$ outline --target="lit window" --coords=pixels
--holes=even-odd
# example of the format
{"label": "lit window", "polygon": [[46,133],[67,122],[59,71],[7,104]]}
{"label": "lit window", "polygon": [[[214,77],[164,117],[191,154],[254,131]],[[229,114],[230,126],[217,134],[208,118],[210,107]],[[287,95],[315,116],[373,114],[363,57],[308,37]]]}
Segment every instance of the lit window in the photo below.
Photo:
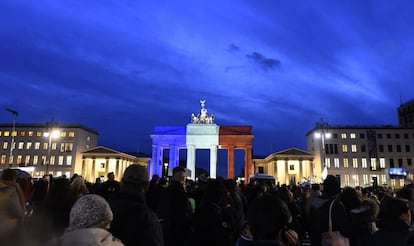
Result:
{"label": "lit window", "polygon": [[335,168],[339,168],[339,158],[334,158],[334,166]]}
{"label": "lit window", "polygon": [[60,152],[64,152],[65,148],[65,144],[63,143],[61,143],[60,146]]}
{"label": "lit window", "polygon": [[70,174],[70,172],[68,171],[66,172],[65,173],[66,178],[67,177],[71,177]]}
{"label": "lit window", "polygon": [[22,162],[22,155],[17,155],[17,164],[21,164]]}
{"label": "lit window", "polygon": [[63,165],[64,157],[65,156],[59,156],[58,163],[58,165]]}
{"label": "lit window", "polygon": [[358,159],[357,158],[353,158],[352,160],[353,164],[353,168],[358,168]]}
{"label": "lit window", "polygon": [[382,185],[387,185],[387,181],[386,176],[387,175],[383,174],[381,176],[382,181]]}
{"label": "lit window", "polygon": [[369,175],[365,174],[363,176],[363,185],[369,185],[369,181],[368,176]]}
{"label": "lit window", "polygon": [[344,168],[348,168],[349,166],[349,162],[348,158],[344,158],[343,161]]}
{"label": "lit window", "polygon": [[43,149],[46,150],[48,149],[48,143],[43,143]]}
{"label": "lit window", "polygon": [[35,142],[35,148],[37,151],[40,147],[40,142]]}
{"label": "lit window", "polygon": [[52,150],[56,150],[57,148],[57,144],[55,141],[53,144],[52,142],[51,148]]}
{"label": "lit window", "polygon": [[75,132],[69,132],[69,137],[75,137]]}
{"label": "lit window", "polygon": [[47,156],[43,155],[42,154],[41,159],[42,164],[46,164],[46,157]]}
{"label": "lit window", "polygon": [[344,153],[348,152],[348,147],[345,143],[343,146],[342,144],[342,150]]}
{"label": "lit window", "polygon": [[36,165],[38,164],[38,156],[36,155],[34,155],[33,160],[33,164]]}
{"label": "lit window", "polygon": [[61,177],[62,175],[62,171],[57,171],[56,174],[57,177]]}
{"label": "lit window", "polygon": [[26,147],[26,149],[29,149],[27,150],[31,149],[32,143],[33,142],[27,142]]}
{"label": "lit window", "polygon": [[1,155],[1,159],[0,163],[2,164],[6,164],[6,155]]}
{"label": "lit window", "polygon": [[10,132],[9,131],[5,131],[4,134],[5,138],[6,137],[10,136]]}
{"label": "lit window", "polygon": [[60,134],[61,137],[66,137],[66,131],[62,131]]}
{"label": "lit window", "polygon": [[67,156],[66,159],[66,165],[71,165],[72,163],[72,156]]}
{"label": "lit window", "polygon": [[341,133],[341,137],[342,139],[346,139],[347,137],[346,133]]}
{"label": "lit window", "polygon": [[348,174],[345,174],[344,176],[345,184],[346,186],[350,186],[350,178]]}
{"label": "lit window", "polygon": [[330,168],[330,158],[326,158],[325,160],[325,164],[327,168]]}
{"label": "lit window", "polygon": [[4,142],[3,145],[3,149],[7,149],[8,147],[8,142]]}
{"label": "lit window", "polygon": [[357,145],[356,144],[352,144],[351,147],[351,151],[354,153],[358,152],[357,151]]}
{"label": "lit window", "polygon": [[0,136],[2,136],[2,131],[0,131]]}
{"label": "lit window", "polygon": [[9,164],[13,164],[14,156],[10,156],[9,159]]}
{"label": "lit window", "polygon": [[25,135],[25,131],[21,131],[20,134],[21,137],[24,137]]}
{"label": "lit window", "polygon": [[34,134],[33,131],[29,131],[28,134],[29,137],[33,137]]}
{"label": "lit window", "polygon": [[355,186],[359,186],[359,176],[357,175],[353,175],[354,184]]}
{"label": "lit window", "polygon": [[396,180],[395,179],[391,179],[391,186],[394,187],[396,186]]}
{"label": "lit window", "polygon": [[404,187],[404,179],[399,179],[400,185],[400,187]]}
{"label": "lit window", "polygon": [[377,170],[376,159],[377,158],[372,158],[370,159],[371,163],[371,168],[373,171]]}
{"label": "lit window", "polygon": [[55,156],[50,156],[50,165],[54,165],[55,163]]}
{"label": "lit window", "polygon": [[30,155],[26,155],[25,158],[25,164],[26,166],[30,164]]}
{"label": "lit window", "polygon": [[24,147],[24,142],[19,142],[18,145],[18,149],[23,149]]}
{"label": "lit window", "polygon": [[16,137],[17,135],[17,131],[13,131],[12,136]]}
{"label": "lit window", "polygon": [[380,163],[380,168],[385,168],[385,158],[381,158],[379,159]]}
{"label": "lit window", "polygon": [[43,135],[41,131],[37,131],[36,134],[37,138],[38,137],[44,136]]}
{"label": "lit window", "polygon": [[65,143],[65,152],[71,152],[73,149],[73,143]]}
{"label": "lit window", "polygon": [[367,164],[367,159],[366,158],[362,158],[361,160],[361,164],[362,168],[367,168],[368,167]]}
{"label": "lit window", "polygon": [[356,138],[356,134],[355,133],[351,133],[350,136],[351,139],[355,139]]}
{"label": "lit window", "polygon": [[90,142],[90,138],[91,140],[90,136],[88,136],[86,141],[89,142]]}

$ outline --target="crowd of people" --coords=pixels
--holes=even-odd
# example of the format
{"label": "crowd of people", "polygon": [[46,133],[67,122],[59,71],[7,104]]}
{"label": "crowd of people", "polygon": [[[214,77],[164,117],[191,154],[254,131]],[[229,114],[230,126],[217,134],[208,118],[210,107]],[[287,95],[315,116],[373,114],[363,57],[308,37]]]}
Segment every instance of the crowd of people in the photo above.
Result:
{"label": "crowd of people", "polygon": [[3,169],[0,184],[0,245],[7,245],[128,245],[162,246],[213,245],[222,246],[285,245],[289,246],[310,245],[334,245],[331,238],[340,238],[345,245],[357,246],[368,245],[414,245],[414,233],[412,229],[411,213],[414,208],[414,187],[408,185],[397,191],[390,188],[378,187],[347,187],[341,188],[336,177],[329,174],[323,183],[304,187],[296,185],[277,185],[260,181],[253,184],[237,184],[235,180],[222,178],[210,179],[207,174],[200,175],[196,181],[187,180],[184,167],[176,167],[168,180],[155,175],[149,181],[146,167],[135,164],[127,167],[120,182],[116,181],[113,173],[109,173],[105,183],[99,177],[92,185],[79,175],[55,178],[50,175],[35,181],[28,177],[22,177],[13,169]]}

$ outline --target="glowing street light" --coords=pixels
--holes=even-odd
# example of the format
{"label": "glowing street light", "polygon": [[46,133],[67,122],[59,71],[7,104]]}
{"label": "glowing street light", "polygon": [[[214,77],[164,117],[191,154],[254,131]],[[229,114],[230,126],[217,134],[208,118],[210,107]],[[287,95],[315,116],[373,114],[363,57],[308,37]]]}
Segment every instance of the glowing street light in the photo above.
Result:
{"label": "glowing street light", "polygon": [[165,171],[165,177],[169,176],[168,175],[168,163],[164,163]]}
{"label": "glowing street light", "polygon": [[320,158],[321,158],[322,170],[321,175],[323,180],[325,180],[328,174],[328,172],[327,167],[325,162],[326,157],[325,140],[327,138],[331,138],[331,133],[328,132],[327,133],[329,124],[327,122],[323,122],[323,120],[321,120],[321,122],[316,124],[319,131],[315,132],[314,135],[316,139],[321,139]]}
{"label": "glowing street light", "polygon": [[47,124],[49,127],[49,131],[44,133],[44,137],[48,137],[49,138],[48,145],[48,153],[46,161],[46,169],[45,174],[48,175],[49,173],[49,168],[51,156],[51,150],[52,138],[55,139],[59,137],[60,135],[60,130],[56,129],[57,123],[53,122],[48,122]]}

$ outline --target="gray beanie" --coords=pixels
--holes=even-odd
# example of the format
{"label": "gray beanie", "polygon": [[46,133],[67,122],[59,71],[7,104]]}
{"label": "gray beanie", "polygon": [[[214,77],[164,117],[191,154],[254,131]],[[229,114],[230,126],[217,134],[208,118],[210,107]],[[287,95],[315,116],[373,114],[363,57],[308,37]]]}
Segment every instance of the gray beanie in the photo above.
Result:
{"label": "gray beanie", "polygon": [[111,223],[113,219],[113,215],[109,205],[104,198],[98,195],[90,194],[83,196],[79,198],[73,206],[70,212],[70,224],[67,230],[72,231],[77,229],[88,228],[106,228]]}

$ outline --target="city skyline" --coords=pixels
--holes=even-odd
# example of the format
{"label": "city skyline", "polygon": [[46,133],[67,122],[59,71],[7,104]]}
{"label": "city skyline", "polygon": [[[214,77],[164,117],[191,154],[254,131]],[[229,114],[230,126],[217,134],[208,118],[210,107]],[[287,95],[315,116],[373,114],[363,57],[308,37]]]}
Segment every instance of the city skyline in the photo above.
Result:
{"label": "city skyline", "polygon": [[[207,112],[215,114],[215,123],[219,125],[251,125],[254,136],[253,147],[254,155],[264,155],[292,147],[306,149],[306,133],[322,119],[332,125],[397,125],[397,106],[413,98],[414,57],[410,52],[414,45],[413,15],[414,3],[406,1],[352,1],[344,3],[338,2],[314,1],[307,3],[217,1],[201,2],[180,1],[156,3],[149,1],[98,1],[79,2],[61,1],[1,1],[0,6],[4,13],[0,18],[0,62],[1,106],[19,112],[16,123],[45,123],[52,120],[62,123],[78,123],[99,131],[99,145],[127,152],[141,151],[151,153],[151,134],[155,126],[181,126],[190,123],[192,114],[200,111],[200,100],[206,100]],[[0,122],[12,122],[12,115],[4,109],[0,114]]]}

